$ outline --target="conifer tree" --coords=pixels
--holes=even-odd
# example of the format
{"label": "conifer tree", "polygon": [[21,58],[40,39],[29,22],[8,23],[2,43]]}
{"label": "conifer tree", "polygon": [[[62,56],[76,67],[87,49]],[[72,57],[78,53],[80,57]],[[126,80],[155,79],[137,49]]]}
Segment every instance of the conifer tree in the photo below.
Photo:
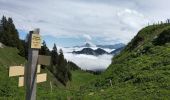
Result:
{"label": "conifer tree", "polygon": [[6,45],[7,44],[9,43],[7,43],[8,41],[7,42],[8,38],[7,34],[5,34],[5,29],[7,28],[6,24],[7,26],[7,20],[5,16],[3,16],[1,22],[1,26],[2,24],[1,28],[2,32],[1,30],[0,38],[0,42],[1,42]]}
{"label": "conifer tree", "polygon": [[53,49],[51,52],[51,55],[52,65],[57,65],[58,63],[58,54],[56,44],[54,44]]}
{"label": "conifer tree", "polygon": [[58,62],[57,64],[58,60],[58,54],[56,44],[54,44],[53,49],[51,52],[51,63],[50,70],[55,76],[57,73],[57,66]]}
{"label": "conifer tree", "polygon": [[64,57],[62,49],[60,49],[59,52],[59,59],[58,64],[59,66],[63,66],[64,64]]}
{"label": "conifer tree", "polygon": [[[40,55],[43,55],[50,56],[50,51],[48,47],[47,46],[45,41],[43,41],[41,48],[39,52]],[[40,67],[44,69],[46,67],[44,65],[40,65],[42,66]]]}
{"label": "conifer tree", "polygon": [[50,55],[50,51],[48,47],[47,46],[45,41],[43,41],[40,51],[40,54],[43,55]]}

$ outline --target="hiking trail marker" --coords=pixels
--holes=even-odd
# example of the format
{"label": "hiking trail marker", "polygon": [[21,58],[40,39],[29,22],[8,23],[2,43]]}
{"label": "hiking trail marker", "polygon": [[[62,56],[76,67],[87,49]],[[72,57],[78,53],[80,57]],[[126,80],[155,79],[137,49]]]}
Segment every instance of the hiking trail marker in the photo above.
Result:
{"label": "hiking trail marker", "polygon": [[36,83],[45,82],[47,79],[47,75],[46,73],[38,74],[36,73],[40,73],[40,65],[50,65],[51,56],[38,55],[39,53],[39,49],[41,49],[41,38],[39,34],[39,29],[34,29],[36,30],[32,31],[29,32],[28,41],[29,46],[28,51],[28,61],[26,65],[24,66],[11,66],[9,69],[9,77],[18,76],[19,76],[19,80],[18,85],[20,87],[26,85],[26,100],[36,100]]}
{"label": "hiking trail marker", "polygon": [[41,38],[39,34],[32,34],[31,43],[31,48],[38,49],[42,48],[41,47]]}

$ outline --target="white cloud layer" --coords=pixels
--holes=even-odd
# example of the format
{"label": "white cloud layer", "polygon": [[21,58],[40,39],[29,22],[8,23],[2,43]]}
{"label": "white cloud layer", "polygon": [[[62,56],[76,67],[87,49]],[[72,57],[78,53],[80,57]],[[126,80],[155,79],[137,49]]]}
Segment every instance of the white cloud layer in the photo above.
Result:
{"label": "white cloud layer", "polygon": [[[98,70],[102,69],[102,70],[107,68],[111,63],[111,57],[112,59],[113,55],[109,55],[105,54],[107,55],[96,56],[90,55],[78,54],[74,54],[70,53],[74,50],[77,51],[79,51],[83,49],[83,47],[79,48],[78,47],[72,48],[68,48],[58,47],[58,49],[62,49],[64,53],[65,58],[68,60],[73,62],[83,69],[86,70]],[[113,51],[115,49],[107,49],[101,48],[109,52]],[[94,49],[94,50],[98,48],[96,47],[91,48]]]}
{"label": "white cloud layer", "polygon": [[148,22],[152,23],[153,21],[160,20],[164,20],[170,16],[169,11],[169,5],[170,1],[164,0],[156,0],[158,1],[152,0],[0,0],[0,15],[4,15],[9,16],[13,18],[18,29],[24,30],[28,31],[38,27],[41,29],[41,34],[46,35],[56,36],[71,37],[83,36],[84,33],[86,38],[91,39],[91,37],[102,37],[104,42],[110,43],[116,40],[126,43],[129,42],[132,37],[136,34],[139,29],[148,24]]}
{"label": "white cloud layer", "polygon": [[110,63],[111,65],[111,60],[112,56],[110,55],[104,55],[98,56],[86,55],[82,54],[78,55],[69,53],[65,53],[66,60],[67,58],[68,60],[73,62],[82,68],[82,69],[87,70],[93,70],[106,69],[109,65]]}

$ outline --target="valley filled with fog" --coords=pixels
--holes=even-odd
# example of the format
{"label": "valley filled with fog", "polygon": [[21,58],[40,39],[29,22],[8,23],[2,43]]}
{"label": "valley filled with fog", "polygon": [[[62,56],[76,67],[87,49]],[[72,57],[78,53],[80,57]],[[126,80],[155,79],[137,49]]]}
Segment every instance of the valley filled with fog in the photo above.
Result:
{"label": "valley filled with fog", "polygon": [[[63,50],[65,58],[68,60],[73,62],[78,65],[81,69],[86,70],[94,70],[92,71],[100,70],[104,70],[111,64],[111,60],[114,55],[112,54],[104,54],[96,56],[95,55],[79,54],[75,54],[71,52],[76,51],[80,51],[85,48],[90,48],[94,50],[98,49],[99,48],[101,47],[94,46],[84,47],[86,46],[82,47],[78,47],[78,46],[76,47],[58,47],[58,48]],[[110,48],[100,48],[102,49],[109,53],[115,50],[116,49]]]}
{"label": "valley filled with fog", "polygon": [[85,70],[87,69],[88,70],[103,70],[107,68],[111,62],[111,58],[114,56],[110,55],[106,55],[108,54],[104,55],[96,56],[90,55],[80,54],[80,55],[69,53],[64,53],[65,56],[67,60],[71,61],[78,65],[80,67]]}

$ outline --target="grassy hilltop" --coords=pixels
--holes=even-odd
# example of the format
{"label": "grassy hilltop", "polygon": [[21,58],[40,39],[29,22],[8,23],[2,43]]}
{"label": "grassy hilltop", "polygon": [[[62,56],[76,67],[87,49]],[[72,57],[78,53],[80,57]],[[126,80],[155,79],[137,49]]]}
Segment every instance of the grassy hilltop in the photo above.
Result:
{"label": "grassy hilltop", "polygon": [[170,25],[168,24],[165,24],[161,25],[154,25],[146,27],[139,31],[139,32],[131,41],[121,53],[112,59],[112,63],[106,71],[96,80],[92,82],[88,85],[85,85],[81,90],[81,95],[79,97],[83,99],[88,99],[92,98],[98,100],[107,100],[105,99],[112,100],[114,99],[119,100],[128,100],[126,99],[132,100],[137,99],[135,100],[142,99],[154,99],[152,100],[159,99],[170,99]]}

